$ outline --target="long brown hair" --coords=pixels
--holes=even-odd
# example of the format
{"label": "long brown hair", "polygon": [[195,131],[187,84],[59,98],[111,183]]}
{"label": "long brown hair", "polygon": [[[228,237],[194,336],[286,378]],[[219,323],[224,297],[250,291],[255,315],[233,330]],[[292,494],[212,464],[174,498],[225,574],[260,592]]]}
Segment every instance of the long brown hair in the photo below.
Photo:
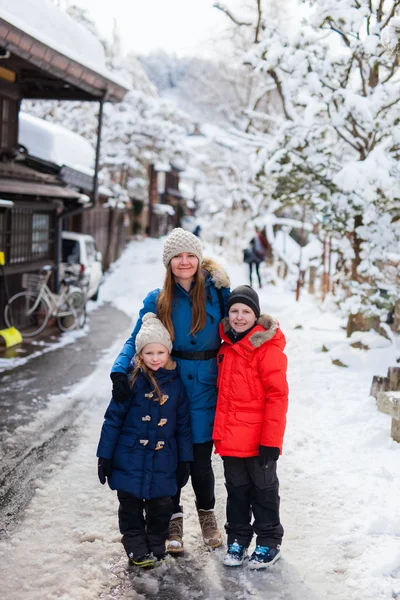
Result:
{"label": "long brown hair", "polygon": [[[205,308],[206,300],[205,283],[204,276],[199,262],[198,268],[194,276],[194,285],[189,293],[192,299],[192,318],[190,334],[194,335],[206,326],[206,312]],[[174,329],[171,315],[172,311],[175,283],[170,264],[167,268],[163,289],[160,293],[157,302],[157,316],[169,332],[172,342],[175,338],[174,333]]]}
{"label": "long brown hair", "polygon": [[154,386],[154,390],[160,403],[162,399],[162,392],[159,387],[154,377],[154,372],[148,367],[144,363],[141,354],[137,354],[135,357],[136,363],[135,367],[130,376],[129,381],[130,387],[133,388],[134,384],[137,379],[139,375],[141,370],[147,375],[150,380],[151,384]]}

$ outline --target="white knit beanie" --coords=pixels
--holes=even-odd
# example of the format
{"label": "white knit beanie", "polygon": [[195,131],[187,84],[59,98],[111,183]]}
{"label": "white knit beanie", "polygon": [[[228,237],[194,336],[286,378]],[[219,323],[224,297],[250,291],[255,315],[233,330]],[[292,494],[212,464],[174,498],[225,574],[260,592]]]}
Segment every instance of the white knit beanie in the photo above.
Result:
{"label": "white knit beanie", "polygon": [[139,354],[146,345],[152,343],[158,343],[164,345],[171,354],[172,347],[172,343],[170,335],[168,331],[154,313],[150,312],[144,315],[142,321],[142,325],[136,337],[135,346],[136,344],[136,354]]}
{"label": "white knit beanie", "polygon": [[202,261],[202,246],[198,237],[191,233],[181,228],[174,228],[164,243],[163,256],[163,262],[165,267],[167,268],[172,258],[181,253],[185,252],[194,254],[198,258],[200,265]]}

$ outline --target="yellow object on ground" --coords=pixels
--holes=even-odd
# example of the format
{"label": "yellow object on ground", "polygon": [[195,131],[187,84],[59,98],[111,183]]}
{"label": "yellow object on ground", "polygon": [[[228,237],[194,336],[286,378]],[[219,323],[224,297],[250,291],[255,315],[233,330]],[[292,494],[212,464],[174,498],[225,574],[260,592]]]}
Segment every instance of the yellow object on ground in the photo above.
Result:
{"label": "yellow object on ground", "polygon": [[11,327],[6,329],[0,330],[0,337],[3,337],[5,342],[6,348],[8,348],[16,345],[22,342],[22,336],[20,332],[14,327]]}
{"label": "yellow object on ground", "polygon": [[[22,342],[22,336],[19,330],[14,327],[10,327],[6,329],[0,330],[0,336],[4,339],[6,347],[7,348],[14,346]],[[9,300],[9,296],[8,291],[5,270],[5,253],[2,251],[0,251],[0,265],[4,281],[7,302]]]}

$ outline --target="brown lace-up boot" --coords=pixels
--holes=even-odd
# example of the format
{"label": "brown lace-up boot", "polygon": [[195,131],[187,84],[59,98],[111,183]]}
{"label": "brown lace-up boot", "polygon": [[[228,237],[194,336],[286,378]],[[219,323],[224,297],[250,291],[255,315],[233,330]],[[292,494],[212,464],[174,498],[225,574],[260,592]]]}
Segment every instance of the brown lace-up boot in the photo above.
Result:
{"label": "brown lace-up boot", "polygon": [[203,538],[205,545],[211,548],[216,548],[222,545],[223,542],[221,534],[218,529],[215,514],[213,510],[208,510],[198,509],[198,515],[200,524]]}
{"label": "brown lace-up boot", "polygon": [[169,528],[169,537],[167,541],[166,551],[170,554],[181,554],[184,552],[183,541],[183,511],[181,506],[180,508],[181,512],[173,514],[170,521]]}

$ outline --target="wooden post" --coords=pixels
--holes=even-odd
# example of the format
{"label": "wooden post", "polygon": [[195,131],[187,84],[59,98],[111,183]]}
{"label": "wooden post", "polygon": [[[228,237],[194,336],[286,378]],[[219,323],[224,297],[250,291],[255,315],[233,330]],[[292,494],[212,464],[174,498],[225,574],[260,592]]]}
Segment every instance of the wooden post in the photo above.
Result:
{"label": "wooden post", "polygon": [[314,265],[309,268],[309,275],[308,290],[309,294],[314,294],[315,292],[315,281],[316,277],[317,269]]}
{"label": "wooden post", "polygon": [[394,315],[394,319],[393,328],[395,332],[399,332],[400,330],[400,300],[397,300],[395,304]]}
{"label": "wooden post", "polygon": [[304,276],[304,272],[301,268],[302,256],[302,251],[304,242],[304,238],[305,228],[304,229],[305,222],[306,210],[306,206],[304,203],[303,207],[302,222],[302,226],[300,232],[300,241],[299,245],[300,245],[299,259],[298,270],[299,268],[298,277],[296,288],[296,298],[295,296],[296,301],[299,301],[300,295],[300,290],[303,284]]}
{"label": "wooden post", "polygon": [[331,273],[332,253],[332,237],[330,237],[328,243],[328,266],[327,273],[326,288],[326,292],[329,293],[331,292]]}
{"label": "wooden post", "polygon": [[391,430],[391,436],[395,442],[400,443],[400,392],[386,391],[388,392],[379,392],[377,400],[377,407],[379,411],[392,417]]}
{"label": "wooden post", "polygon": [[376,398],[377,398],[379,393],[381,392],[388,391],[390,388],[390,381],[389,377],[377,376],[373,376],[372,384],[371,387],[370,391],[370,395]]}
{"label": "wooden post", "polygon": [[326,292],[326,241],[324,238],[323,242],[322,259],[322,267],[321,288],[321,296],[322,302],[325,298]]}
{"label": "wooden post", "polygon": [[400,368],[398,367],[390,367],[388,370],[388,376],[390,380],[390,385],[389,390],[394,391],[400,390]]}

